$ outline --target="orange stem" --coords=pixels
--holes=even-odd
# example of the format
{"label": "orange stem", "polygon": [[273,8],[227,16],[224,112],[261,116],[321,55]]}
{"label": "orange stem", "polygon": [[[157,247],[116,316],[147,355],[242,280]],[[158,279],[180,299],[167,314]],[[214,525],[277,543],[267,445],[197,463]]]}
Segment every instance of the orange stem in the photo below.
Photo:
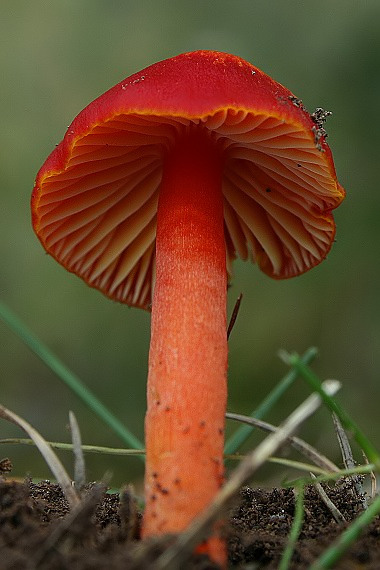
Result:
{"label": "orange stem", "polygon": [[[227,359],[226,310],[227,274],[223,226],[222,171],[222,158],[215,144],[202,132],[185,135],[168,155],[165,163],[158,210],[156,248],[156,280],[153,300],[148,383],[148,408],[145,422],[146,440],[146,467],[145,486],[146,506],[143,531],[144,536],[181,532],[209,504],[222,484],[224,475],[223,456],[224,428],[227,392],[226,383]],[[209,540],[206,549],[210,556],[222,565],[225,561],[225,550],[223,542],[217,538]]]}

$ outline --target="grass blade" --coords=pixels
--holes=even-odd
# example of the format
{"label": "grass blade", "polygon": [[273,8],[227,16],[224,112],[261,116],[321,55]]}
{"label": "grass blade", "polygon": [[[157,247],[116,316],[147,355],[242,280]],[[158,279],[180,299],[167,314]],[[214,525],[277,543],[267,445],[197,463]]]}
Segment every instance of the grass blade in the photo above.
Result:
{"label": "grass blade", "polygon": [[297,540],[301,531],[304,518],[304,490],[303,486],[300,486],[294,491],[297,492],[295,510],[294,518],[289,537],[287,545],[283,553],[279,566],[279,570],[288,570],[294,551]]}
{"label": "grass blade", "polygon": [[[291,369],[267,396],[262,402],[250,415],[258,419],[262,419],[274,406],[299,375],[298,371]],[[254,426],[243,425],[227,440],[225,447],[225,454],[234,454],[243,444],[251,434],[254,429]],[[301,358],[304,363],[310,363],[316,357],[318,350],[314,347],[310,347]]]}
{"label": "grass blade", "polygon": [[0,417],[16,425],[26,432],[29,437],[33,440],[62,489],[71,507],[74,507],[79,504],[80,500],[75,488],[72,486],[70,478],[61,462],[49,445],[39,433],[26,421],[0,404]]}
{"label": "grass blade", "polygon": [[86,473],[84,456],[82,447],[82,443],[80,429],[74,413],[71,410],[69,413],[69,419],[72,442],[74,458],[74,480],[76,488],[80,490],[85,486],[86,480]]}
{"label": "grass blade", "polygon": [[29,330],[23,322],[4,304],[0,300],[0,319],[27,345],[29,349],[45,363],[50,369],[55,374],[75,393],[77,397],[81,400],[101,419],[129,446],[135,449],[141,449],[143,445],[136,436],[117,419],[106,407],[84,384],[41,340]]}
{"label": "grass blade", "polygon": [[344,428],[351,431],[356,441],[368,458],[369,462],[376,464],[379,469],[380,465],[380,455],[367,437],[344,409],[339,405],[335,399],[323,391],[321,381],[318,377],[296,353],[290,354],[283,352],[281,354],[284,360],[289,363],[298,374],[306,380],[313,390],[319,393],[329,409],[337,415]]}
{"label": "grass blade", "polygon": [[[315,463],[319,467],[328,472],[329,471],[336,472],[340,471],[336,465],[312,446],[303,440],[295,436],[291,436],[288,441],[290,445],[300,453]],[[272,424],[247,416],[231,413],[226,413],[226,418],[243,422],[268,432],[275,432],[278,428]]]}
{"label": "grass blade", "polygon": [[[145,449],[137,449],[115,448],[100,446],[81,444],[82,451],[86,453],[90,453],[123,456],[130,456],[145,455]],[[5,438],[0,440],[0,444],[10,444],[34,446],[35,444],[33,440],[24,438]],[[73,443],[55,442],[48,441],[48,444],[53,448],[71,452],[73,452]]]}
{"label": "grass blade", "polygon": [[373,502],[340,536],[310,567],[310,570],[324,570],[330,568],[342,557],[345,552],[355,541],[359,536],[365,527],[367,527],[380,512],[380,497],[377,497]]}

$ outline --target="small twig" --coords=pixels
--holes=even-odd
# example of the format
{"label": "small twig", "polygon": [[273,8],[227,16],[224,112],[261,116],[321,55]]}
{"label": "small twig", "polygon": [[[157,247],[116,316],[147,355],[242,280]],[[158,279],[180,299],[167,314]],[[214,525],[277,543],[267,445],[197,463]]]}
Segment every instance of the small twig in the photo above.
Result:
{"label": "small twig", "polygon": [[[318,409],[322,402],[321,396],[315,393],[310,396],[281,424],[276,432],[269,435],[264,441],[260,443],[254,451],[247,456],[233,472],[230,478],[211,504],[202,514],[195,519],[188,529],[177,537],[172,547],[161,555],[154,566],[155,570],[177,570],[191,554],[196,545],[212,531],[212,525],[220,516],[222,512],[235,496],[238,491],[277,449],[281,447],[295,430],[311,415]],[[323,390],[330,395],[336,394],[340,387],[340,382],[331,380],[323,383]]]}
{"label": "small twig", "polygon": [[32,439],[39,450],[63,491],[67,500],[71,507],[75,507],[81,501],[75,489],[72,485],[71,480],[64,467],[57,456],[42,436],[26,421],[0,404],[0,417],[13,423],[22,429]]}
{"label": "small twig", "polygon": [[69,418],[72,442],[73,446],[74,464],[74,480],[76,488],[80,491],[84,486],[86,481],[85,470],[85,462],[83,453],[81,436],[79,426],[74,413],[71,411],[69,411]]}
{"label": "small twig", "polygon": [[334,504],[328,496],[320,483],[316,481],[316,478],[314,474],[310,473],[311,477],[315,480],[314,485],[318,492],[322,500],[331,513],[336,522],[338,523],[347,522],[344,516]]}
{"label": "small twig", "polygon": [[[303,440],[295,436],[288,438],[288,441],[292,446],[295,449],[325,471],[338,472],[339,468],[325,456],[319,452],[312,446]],[[275,432],[278,428],[270,423],[248,416],[227,412],[226,414],[226,418],[242,422],[268,432]]]}
{"label": "small twig", "polygon": [[239,311],[243,295],[241,292],[237,299],[230,319],[227,331],[227,341],[229,338],[236,321]]}

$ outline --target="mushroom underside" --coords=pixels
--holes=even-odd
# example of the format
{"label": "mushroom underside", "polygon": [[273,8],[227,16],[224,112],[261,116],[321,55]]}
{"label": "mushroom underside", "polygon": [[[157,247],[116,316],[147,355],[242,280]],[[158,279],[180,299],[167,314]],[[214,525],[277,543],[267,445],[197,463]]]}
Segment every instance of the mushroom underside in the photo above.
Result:
{"label": "mushroom underside", "polygon": [[153,115],[121,114],[104,123],[95,125],[74,140],[64,170],[45,173],[39,185],[37,232],[46,250],[71,272],[75,272],[91,286],[99,289],[111,298],[130,305],[149,308],[155,279],[155,241],[157,208],[164,158],[176,141],[191,129],[203,129],[220,149],[224,158],[223,191],[225,236],[228,273],[232,273],[232,261],[238,256],[256,262],[263,271],[274,278],[287,278],[303,273],[323,260],[331,247],[335,232],[331,210],[339,204],[341,195],[324,153],[316,145],[312,133],[301,126],[277,117],[234,109],[223,109],[201,118],[189,118]]}

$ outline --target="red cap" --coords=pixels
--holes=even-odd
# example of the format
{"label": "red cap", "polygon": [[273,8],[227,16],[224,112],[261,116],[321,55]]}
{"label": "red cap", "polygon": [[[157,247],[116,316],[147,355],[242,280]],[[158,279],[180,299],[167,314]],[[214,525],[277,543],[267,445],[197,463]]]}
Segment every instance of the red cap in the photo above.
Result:
{"label": "red cap", "polygon": [[326,143],[323,123],[325,116],[321,110],[311,116],[291,92],[249,63],[235,56],[218,52],[198,51],[180,55],[153,65],[119,83],[87,106],[73,121],[64,138],[47,159],[38,173],[32,197],[33,226],[44,248],[67,269],[115,300],[144,308],[150,305],[154,278],[156,215],[164,157],[191,125],[204,129],[222,150],[224,161],[223,185],[226,247],[229,271],[236,255],[256,262],[265,273],[276,279],[291,277],[303,273],[323,260],[331,248],[336,231],[331,211],[344,199],[344,191],[337,181],[331,151]]}

